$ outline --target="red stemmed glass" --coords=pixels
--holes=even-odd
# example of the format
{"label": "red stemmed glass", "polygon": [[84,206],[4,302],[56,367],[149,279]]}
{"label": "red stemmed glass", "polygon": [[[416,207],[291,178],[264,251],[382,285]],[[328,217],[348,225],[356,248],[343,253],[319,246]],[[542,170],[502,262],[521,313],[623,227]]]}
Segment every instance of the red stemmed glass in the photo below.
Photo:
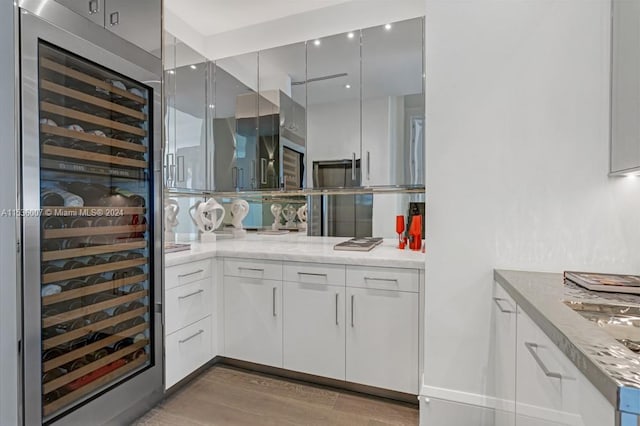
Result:
{"label": "red stemmed glass", "polygon": [[403,215],[397,215],[396,218],[396,231],[398,234],[399,239],[399,243],[398,248],[402,249],[403,247],[404,249],[403,238],[403,234],[405,230],[405,219]]}

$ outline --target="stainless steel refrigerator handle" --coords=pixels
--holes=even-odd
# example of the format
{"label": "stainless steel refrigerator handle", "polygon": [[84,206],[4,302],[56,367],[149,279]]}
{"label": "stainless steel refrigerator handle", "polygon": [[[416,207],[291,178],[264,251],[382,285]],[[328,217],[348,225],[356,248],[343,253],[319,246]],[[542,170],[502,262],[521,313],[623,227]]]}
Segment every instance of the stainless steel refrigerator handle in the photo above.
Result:
{"label": "stainless steel refrigerator handle", "polygon": [[182,296],[179,296],[178,299],[184,299],[200,294],[204,292],[203,288],[202,290],[201,288],[200,290],[193,292],[190,293]]}
{"label": "stainless steel refrigerator handle", "polygon": [[199,331],[188,337],[184,339],[180,340],[179,341],[180,344],[184,343],[194,338],[203,333],[204,333],[204,330],[200,329]]}
{"label": "stainless steel refrigerator handle", "polygon": [[351,326],[354,327],[354,301],[355,295],[351,295]]}
{"label": "stainless steel refrigerator handle", "polygon": [[506,302],[510,304],[507,300],[502,298],[494,297],[493,299],[495,304],[498,306],[499,310],[503,313],[507,313],[511,314],[512,313],[516,313],[515,310],[509,309],[504,309],[501,304],[500,302]]}
{"label": "stainless steel refrigerator handle", "polygon": [[117,11],[110,14],[110,25],[113,26],[118,25],[119,23],[119,11],[118,13]]}
{"label": "stainless steel refrigerator handle", "polygon": [[276,311],[276,291],[277,287],[273,287],[272,299],[273,305],[273,316],[275,317],[277,316]]}
{"label": "stainless steel refrigerator handle", "polygon": [[177,181],[182,183],[185,179],[184,166],[184,156],[178,156],[176,157],[177,165]]}
{"label": "stainless steel refrigerator handle", "polygon": [[335,296],[335,324],[338,325],[339,325],[338,314],[339,293],[336,293]]}
{"label": "stainless steel refrigerator handle", "polygon": [[203,269],[199,269],[199,270],[185,274],[178,275],[178,278],[182,278],[198,274],[199,273],[204,272],[204,270]]}
{"label": "stainless steel refrigerator handle", "polygon": [[235,165],[231,170],[232,178],[232,185],[234,189],[237,189],[238,187],[238,169]]}
{"label": "stainless steel refrigerator handle", "polygon": [[260,161],[260,170],[261,182],[262,184],[266,184],[267,183],[266,172],[266,167],[267,161],[265,158],[261,158]]}
{"label": "stainless steel refrigerator handle", "polygon": [[352,180],[355,181],[356,179],[356,154],[354,151],[352,154]]}
{"label": "stainless steel refrigerator handle", "polygon": [[525,342],[524,344],[527,349],[543,372],[547,377],[561,379],[563,378],[562,374],[555,372],[551,372],[546,366],[542,360],[537,353],[536,350],[539,346],[538,344],[530,342]]}
{"label": "stainless steel refrigerator handle", "polygon": [[89,6],[89,14],[92,15],[98,12],[99,12],[99,4],[98,0],[90,0],[88,4]]}
{"label": "stainless steel refrigerator handle", "polygon": [[367,151],[367,174],[366,172],[367,180],[371,179],[370,178],[370,151]]}

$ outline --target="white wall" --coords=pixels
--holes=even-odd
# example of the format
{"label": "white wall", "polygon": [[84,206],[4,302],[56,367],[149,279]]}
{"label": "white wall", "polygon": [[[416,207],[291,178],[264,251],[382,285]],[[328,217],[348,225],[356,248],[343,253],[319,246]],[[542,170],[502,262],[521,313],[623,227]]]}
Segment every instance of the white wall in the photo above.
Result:
{"label": "white wall", "polygon": [[[16,234],[15,219],[8,217],[0,216],[0,269],[1,273],[0,284],[0,425],[10,426],[18,423],[18,338],[17,307],[18,303],[16,271]],[[17,164],[15,148],[15,111],[14,107],[15,81],[12,77],[15,73],[14,50],[14,20],[15,12],[13,2],[4,1],[0,3],[0,71],[0,107],[0,149],[4,161],[0,171],[0,209],[16,209],[16,188]]]}
{"label": "white wall", "polygon": [[[353,30],[416,17],[424,15],[424,0],[354,0],[348,2],[304,13],[293,15],[240,29],[218,34],[205,38],[206,53],[209,58],[216,59],[270,48],[341,33]],[[182,39],[181,34],[173,34]]]}
{"label": "white wall", "polygon": [[[608,178],[609,0],[427,0],[427,34],[427,218],[425,394],[483,404],[483,395],[487,392],[492,273],[493,267],[559,272],[568,269],[640,274],[640,179]],[[450,424],[440,418],[427,418],[423,412],[422,424]]]}

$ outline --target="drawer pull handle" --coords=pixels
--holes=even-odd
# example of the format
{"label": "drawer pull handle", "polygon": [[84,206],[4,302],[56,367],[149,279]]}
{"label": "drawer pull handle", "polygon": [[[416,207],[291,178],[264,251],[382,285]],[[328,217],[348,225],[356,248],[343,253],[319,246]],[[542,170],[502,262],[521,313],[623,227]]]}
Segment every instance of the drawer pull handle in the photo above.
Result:
{"label": "drawer pull handle", "polygon": [[185,299],[199,294],[204,292],[203,288],[194,292],[181,296],[178,297],[178,299]]}
{"label": "drawer pull handle", "polygon": [[178,275],[178,278],[182,278],[198,274],[204,272],[204,270],[203,269],[199,269],[199,270],[192,272],[186,274]]}
{"label": "drawer pull handle", "polygon": [[194,338],[203,333],[204,333],[204,330],[200,329],[199,331],[188,337],[184,339],[180,340],[179,341],[180,344],[184,343]]}
{"label": "drawer pull handle", "polygon": [[351,295],[351,327],[354,327],[354,303],[355,295]]}
{"label": "drawer pull handle", "polygon": [[302,272],[298,272],[298,275],[303,276],[309,276],[322,277],[326,278],[328,274],[324,273],[314,273]]}
{"label": "drawer pull handle", "polygon": [[339,293],[336,293],[335,296],[335,324],[338,325],[339,325],[338,317],[338,313],[339,307],[338,309],[339,297]]}
{"label": "drawer pull handle", "polygon": [[276,309],[276,287],[273,287],[272,298],[273,312],[273,316],[275,317],[277,316]]}
{"label": "drawer pull handle", "polygon": [[367,281],[376,281],[389,282],[393,283],[398,284],[398,279],[385,278],[367,277],[365,275],[364,280]]}
{"label": "drawer pull handle", "polygon": [[550,371],[546,366],[542,360],[537,353],[536,349],[540,347],[537,343],[525,342],[524,344],[527,349],[530,353],[538,365],[547,377],[561,379],[563,378],[562,374],[555,372]]}
{"label": "drawer pull handle", "polygon": [[260,272],[264,272],[264,269],[262,268],[254,268],[242,267],[238,267],[238,270],[241,271],[245,271]]}
{"label": "drawer pull handle", "polygon": [[503,313],[510,313],[508,314],[517,313],[512,309],[514,308],[508,309],[504,309],[502,305],[501,306],[501,302],[505,302],[509,304],[510,306],[510,302],[507,299],[495,297],[493,299],[495,304],[498,306],[499,310]]}

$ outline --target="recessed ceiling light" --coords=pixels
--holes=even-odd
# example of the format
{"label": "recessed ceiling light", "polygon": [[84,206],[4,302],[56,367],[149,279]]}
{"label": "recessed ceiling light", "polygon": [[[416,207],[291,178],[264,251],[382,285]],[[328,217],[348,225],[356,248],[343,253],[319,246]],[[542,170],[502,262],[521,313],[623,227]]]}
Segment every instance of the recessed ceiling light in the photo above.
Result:
{"label": "recessed ceiling light", "polygon": [[209,108],[212,109],[216,108],[215,107],[215,105],[213,104],[209,104]]}
{"label": "recessed ceiling light", "polygon": [[173,70],[169,70],[168,73],[171,74],[175,74],[175,71]]}
{"label": "recessed ceiling light", "polygon": [[347,35],[347,36],[349,39],[353,39],[355,35],[353,32],[349,32]]}
{"label": "recessed ceiling light", "polygon": [[192,70],[196,70],[197,68],[197,66],[195,65],[190,65],[190,67]]}
{"label": "recessed ceiling light", "polygon": [[387,30],[389,30],[393,27],[392,26],[391,24],[387,24],[383,27]]}
{"label": "recessed ceiling light", "polygon": [[346,89],[350,89],[351,87],[351,85],[350,84],[346,84],[345,87]]}
{"label": "recessed ceiling light", "polygon": [[319,46],[321,43],[319,39],[315,39],[317,40],[313,40],[315,41],[313,42],[315,46]]}

